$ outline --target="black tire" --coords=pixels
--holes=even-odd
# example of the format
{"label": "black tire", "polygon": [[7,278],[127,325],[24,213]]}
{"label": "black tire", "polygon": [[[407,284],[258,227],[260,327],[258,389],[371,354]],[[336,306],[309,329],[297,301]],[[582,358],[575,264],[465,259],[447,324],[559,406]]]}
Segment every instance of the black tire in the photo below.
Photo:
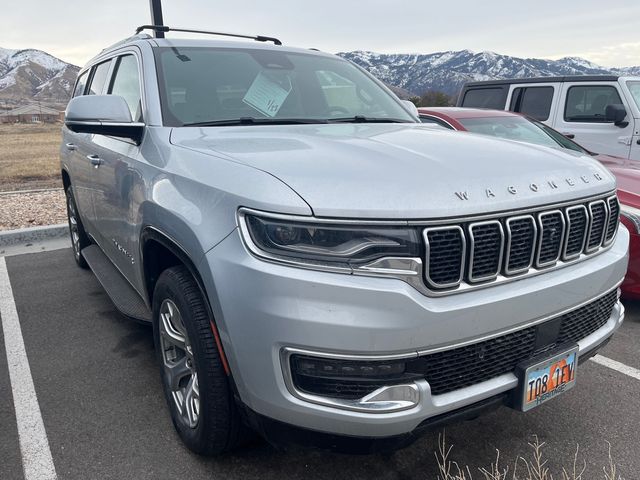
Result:
{"label": "black tire", "polygon": [[74,258],[78,266],[84,269],[88,269],[89,268],[81,252],[84,248],[90,245],[90,240],[84,229],[82,222],[79,215],[72,188],[70,185],[65,191],[67,204],[67,211],[69,228]]}
{"label": "black tire", "polygon": [[[187,269],[183,265],[166,269],[160,276],[156,284],[153,296],[153,331],[155,347],[161,372],[161,377],[164,393],[175,429],[186,446],[195,453],[210,456],[219,454],[232,449],[242,442],[246,434],[246,429],[239,415],[212,330],[210,316],[200,289]],[[179,381],[185,390],[192,384],[195,376],[198,399],[198,416],[196,425],[188,425],[192,419],[184,413],[188,408],[186,399],[182,406],[183,414],[178,407],[179,402],[173,395],[178,391],[171,388],[171,374],[165,364],[166,357],[172,358],[166,361],[178,363],[182,361],[174,358],[185,358],[185,363],[192,370]],[[175,325],[182,324],[174,333],[186,332],[184,356],[176,354],[179,349],[167,335],[167,321],[170,304],[177,308],[181,321],[175,321]],[[191,391],[192,399],[196,395]],[[181,397],[188,398],[186,393]],[[162,312],[164,317],[160,318]]]}

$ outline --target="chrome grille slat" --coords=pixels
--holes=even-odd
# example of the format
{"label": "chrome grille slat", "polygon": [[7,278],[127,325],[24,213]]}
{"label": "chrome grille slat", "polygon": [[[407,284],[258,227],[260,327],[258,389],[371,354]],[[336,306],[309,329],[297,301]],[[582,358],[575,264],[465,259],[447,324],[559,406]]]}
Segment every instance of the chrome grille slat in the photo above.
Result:
{"label": "chrome grille slat", "polygon": [[457,224],[424,228],[423,235],[426,247],[426,260],[424,264],[424,279],[428,288],[434,290],[434,296],[472,288],[480,288],[494,282],[502,282],[528,275],[540,273],[545,269],[581,260],[612,244],[618,230],[620,208],[616,195],[564,204],[539,210],[530,214],[509,214],[475,222],[462,220]]}
{"label": "chrome grille slat", "polygon": [[448,288],[459,285],[463,277],[466,249],[466,241],[464,233],[461,227],[457,226],[449,226],[445,227],[426,228],[424,233],[427,255],[427,262],[425,262],[425,277],[429,285],[436,288]]}
{"label": "chrome grille slat", "polygon": [[536,240],[537,236],[537,227],[534,217],[530,215],[525,215],[506,219],[507,240],[506,257],[504,271],[506,275],[513,275],[525,272],[530,268],[533,263]]}
{"label": "chrome grille slat", "polygon": [[553,211],[538,213],[538,225],[539,231],[536,261],[536,268],[544,267],[554,265],[560,257],[565,233],[565,219],[562,211],[558,210]]}
{"label": "chrome grille slat", "polygon": [[618,227],[619,223],[619,219],[620,209],[617,197],[616,196],[612,196],[607,199],[607,203],[609,215],[605,237],[604,244],[606,245],[610,244],[614,237]]}
{"label": "chrome grille slat", "polygon": [[500,272],[504,247],[504,234],[502,224],[496,220],[491,221],[477,222],[469,225],[469,260],[470,264],[469,267],[468,280],[471,282],[478,282],[490,280],[496,278]]}
{"label": "chrome grille slat", "polygon": [[584,249],[588,233],[589,215],[585,205],[578,205],[566,208],[566,213],[567,230],[563,254],[563,260],[570,260],[578,257]]}
{"label": "chrome grille slat", "polygon": [[586,249],[586,253],[590,253],[596,251],[600,246],[604,240],[605,228],[607,221],[607,208],[606,203],[602,200],[590,202],[588,207],[590,215],[590,221],[589,232]]}

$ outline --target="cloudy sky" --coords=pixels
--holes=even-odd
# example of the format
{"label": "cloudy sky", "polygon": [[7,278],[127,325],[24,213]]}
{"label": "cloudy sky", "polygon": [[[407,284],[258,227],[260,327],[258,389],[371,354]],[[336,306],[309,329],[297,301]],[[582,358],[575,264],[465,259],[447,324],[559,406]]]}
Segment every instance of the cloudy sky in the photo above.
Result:
{"label": "cloudy sky", "polygon": [[[600,0],[539,0],[532,2],[497,0],[460,0],[454,1],[408,0],[163,0],[165,23],[171,26],[196,28],[277,36],[287,44],[334,52],[360,49],[388,53],[428,53],[437,51],[468,49],[475,51],[489,50],[508,55],[556,59],[566,56],[580,56],[604,66],[623,66],[640,65],[640,0],[624,0],[608,2]],[[102,48],[132,33],[136,25],[150,22],[149,0],[0,0],[1,21],[0,48],[39,48],[72,63],[82,65]]]}

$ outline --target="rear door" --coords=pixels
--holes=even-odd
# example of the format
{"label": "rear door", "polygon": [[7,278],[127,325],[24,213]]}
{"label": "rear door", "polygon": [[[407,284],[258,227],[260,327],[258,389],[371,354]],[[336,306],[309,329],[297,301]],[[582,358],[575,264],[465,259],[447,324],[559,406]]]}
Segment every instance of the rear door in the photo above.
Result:
{"label": "rear door", "polygon": [[558,103],[556,99],[560,96],[561,84],[558,82],[554,83],[534,84],[511,84],[507,102],[509,111],[521,113],[540,121],[551,126],[556,112]]}
{"label": "rear door", "polygon": [[617,126],[605,120],[605,110],[607,105],[614,104],[624,104],[622,95],[616,82],[596,82],[567,82],[563,84],[559,106],[553,127],[567,135],[583,147],[593,152],[628,158],[633,134],[633,119],[628,115],[629,124],[625,126]]}
{"label": "rear door", "polygon": [[[101,135],[95,135],[92,139],[91,154],[99,158],[100,165],[95,170],[95,187],[93,193],[93,201],[96,218],[96,225],[99,232],[99,244],[112,261],[127,278],[134,278],[133,266],[135,262],[134,221],[131,210],[135,170],[134,165],[140,155],[140,147],[132,140]],[[105,93],[122,96],[126,101],[134,121],[143,121],[141,96],[139,58],[133,50],[114,58],[111,78],[105,89]]]}

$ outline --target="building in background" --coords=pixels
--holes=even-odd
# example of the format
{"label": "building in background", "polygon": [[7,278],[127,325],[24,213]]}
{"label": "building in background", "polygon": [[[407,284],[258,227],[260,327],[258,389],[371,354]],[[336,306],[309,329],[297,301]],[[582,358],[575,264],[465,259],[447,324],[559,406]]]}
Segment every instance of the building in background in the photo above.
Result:
{"label": "building in background", "polygon": [[3,113],[0,113],[0,123],[54,123],[62,120],[63,118],[64,112],[42,105],[32,103],[32,104],[25,105]]}

